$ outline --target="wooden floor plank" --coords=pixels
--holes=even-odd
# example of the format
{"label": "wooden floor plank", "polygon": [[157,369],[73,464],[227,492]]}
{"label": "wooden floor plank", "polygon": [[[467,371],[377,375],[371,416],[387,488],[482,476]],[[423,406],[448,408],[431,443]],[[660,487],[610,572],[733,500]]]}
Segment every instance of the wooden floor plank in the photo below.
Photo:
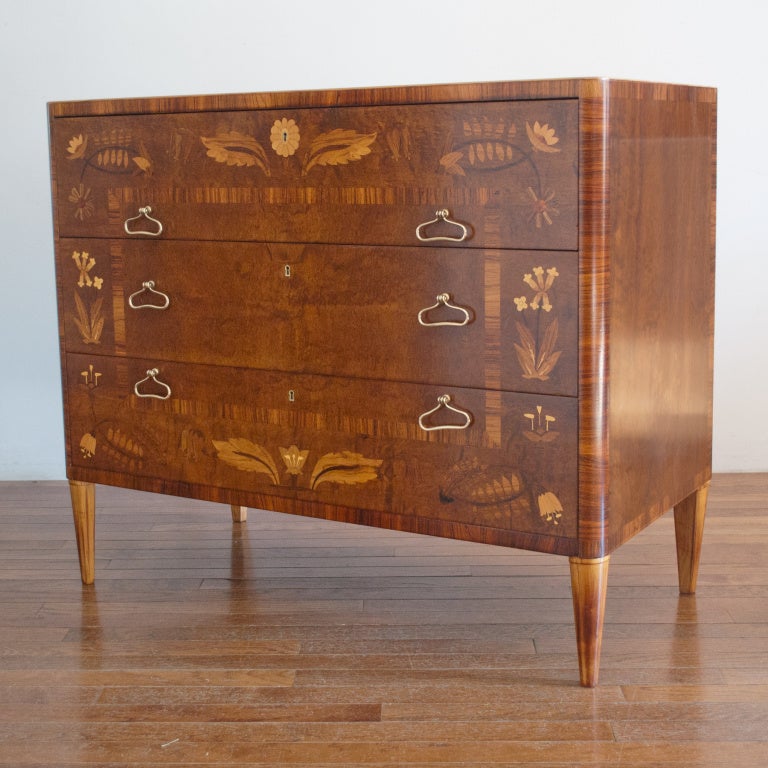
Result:
{"label": "wooden floor plank", "polygon": [[765,768],[768,761],[768,475],[716,475],[711,486],[697,596],[678,596],[673,524],[670,513],[612,554],[600,687],[589,691],[578,686],[567,561],[556,557],[250,510],[247,523],[233,525],[229,507],[108,488],[97,488],[97,580],[90,588],[81,585],[66,483],[0,483],[0,767],[115,768],[170,766],[477,768],[508,766],[620,768]]}

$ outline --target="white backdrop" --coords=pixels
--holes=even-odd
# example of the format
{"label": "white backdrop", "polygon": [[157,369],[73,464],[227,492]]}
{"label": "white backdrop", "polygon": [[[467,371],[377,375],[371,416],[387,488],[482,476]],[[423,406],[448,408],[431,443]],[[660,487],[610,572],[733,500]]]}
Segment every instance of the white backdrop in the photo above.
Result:
{"label": "white backdrop", "polygon": [[0,19],[0,65],[3,110],[0,131],[0,479],[47,479],[64,477],[63,447],[48,173],[46,101],[55,100],[583,76],[605,76],[710,85],[719,88],[718,267],[715,378],[715,471],[768,471],[768,343],[768,217],[766,189],[768,182],[768,101],[766,97],[768,5],[764,0],[622,0],[455,1],[383,0],[367,3],[361,0],[133,0],[117,3],[100,0],[28,0],[5,4]]}

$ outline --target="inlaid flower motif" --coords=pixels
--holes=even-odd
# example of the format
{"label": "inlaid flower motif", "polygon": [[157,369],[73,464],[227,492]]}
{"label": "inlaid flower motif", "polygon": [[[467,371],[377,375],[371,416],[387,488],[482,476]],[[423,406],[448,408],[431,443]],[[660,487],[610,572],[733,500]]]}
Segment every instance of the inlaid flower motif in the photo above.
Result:
{"label": "inlaid flower motif", "polygon": [[69,201],[75,204],[75,217],[82,221],[93,214],[95,207],[93,202],[90,198],[91,194],[91,189],[87,187],[87,190],[81,182],[77,187],[73,187],[68,197]]}
{"label": "inlaid flower motif", "polygon": [[550,128],[548,124],[541,125],[538,120],[532,126],[526,121],[526,130],[534,150],[547,153],[553,153],[560,152],[560,148],[553,146],[559,142],[559,138],[555,134],[555,128]]}
{"label": "inlaid flower motif", "polygon": [[561,502],[552,491],[539,494],[537,498],[537,503],[539,510],[540,517],[546,522],[551,524],[558,525],[563,513],[563,508]]}
{"label": "inlaid flower motif", "polygon": [[96,451],[96,439],[91,433],[86,433],[81,439],[79,446],[81,452],[84,458],[90,458],[94,456]]}
{"label": "inlaid flower motif", "polygon": [[288,449],[280,447],[278,449],[287,469],[288,474],[293,475],[298,475],[300,474],[308,456],[309,450],[300,451],[296,445],[291,445]]}
{"label": "inlaid flower motif", "polygon": [[86,251],[81,252],[73,251],[72,258],[79,271],[77,286],[81,288],[87,286],[89,287],[93,285],[93,280],[89,273],[96,264],[95,259]]}
{"label": "inlaid flower motif", "polygon": [[533,274],[528,273],[524,275],[523,281],[536,292],[529,305],[531,309],[538,310],[540,306],[545,312],[549,312],[552,308],[548,293],[555,279],[559,274],[554,266],[546,270],[547,277],[544,279],[544,271],[543,267],[539,266],[533,269]]}
{"label": "inlaid flower motif", "polygon": [[531,211],[528,218],[528,222],[535,222],[536,228],[541,228],[544,221],[549,225],[553,224],[551,216],[560,214],[557,208],[552,202],[555,197],[555,193],[548,189],[541,198],[537,195],[531,187],[528,187],[528,192],[533,202],[530,207]]}
{"label": "inlaid flower motif", "polygon": [[293,155],[296,151],[300,142],[300,134],[299,127],[293,119],[282,118],[284,119],[274,121],[270,134],[270,139],[272,147],[279,156],[286,157]]}
{"label": "inlaid flower motif", "polygon": [[103,278],[99,277],[94,277],[92,283],[93,281],[93,287],[99,290],[102,288],[103,282]]}
{"label": "inlaid flower motif", "polygon": [[81,134],[71,138],[68,145],[67,150],[70,160],[78,159],[84,156],[87,145],[87,138]]}
{"label": "inlaid flower motif", "polygon": [[527,298],[525,296],[521,296],[513,299],[516,305],[518,312],[521,312],[527,308],[528,308]]}

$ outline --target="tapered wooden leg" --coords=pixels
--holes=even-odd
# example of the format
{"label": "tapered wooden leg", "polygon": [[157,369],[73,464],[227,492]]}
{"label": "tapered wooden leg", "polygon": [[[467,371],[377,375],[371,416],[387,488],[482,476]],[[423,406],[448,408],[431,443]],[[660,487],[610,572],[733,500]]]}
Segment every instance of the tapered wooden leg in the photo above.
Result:
{"label": "tapered wooden leg", "polygon": [[679,585],[680,592],[684,594],[691,594],[695,592],[697,580],[709,483],[707,483],[674,507],[674,514],[678,569]]}
{"label": "tapered wooden leg", "polygon": [[95,576],[95,485],[91,483],[70,480],[69,483],[82,582],[86,584],[93,584]]}
{"label": "tapered wooden leg", "polygon": [[233,522],[246,522],[247,518],[247,513],[248,507],[245,506],[231,505],[232,516]]}
{"label": "tapered wooden leg", "polygon": [[581,685],[585,687],[595,687],[598,681],[609,561],[609,556],[597,559],[584,559],[575,557],[569,558],[580,675]]}

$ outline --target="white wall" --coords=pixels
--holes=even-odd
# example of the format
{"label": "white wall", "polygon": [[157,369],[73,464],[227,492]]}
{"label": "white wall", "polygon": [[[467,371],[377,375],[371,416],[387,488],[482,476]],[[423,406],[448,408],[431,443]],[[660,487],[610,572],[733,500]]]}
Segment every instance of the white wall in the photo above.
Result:
{"label": "white wall", "polygon": [[116,97],[602,75],[718,86],[719,92],[718,280],[716,326],[715,471],[768,471],[768,406],[765,394],[768,377],[768,239],[766,186],[768,182],[768,101],[766,97],[768,5],[764,0],[621,0],[482,0],[377,0],[129,0],[29,0],[4,4],[0,20],[0,64],[3,112],[0,135],[0,479],[63,478],[64,472],[48,172],[46,101]]}

